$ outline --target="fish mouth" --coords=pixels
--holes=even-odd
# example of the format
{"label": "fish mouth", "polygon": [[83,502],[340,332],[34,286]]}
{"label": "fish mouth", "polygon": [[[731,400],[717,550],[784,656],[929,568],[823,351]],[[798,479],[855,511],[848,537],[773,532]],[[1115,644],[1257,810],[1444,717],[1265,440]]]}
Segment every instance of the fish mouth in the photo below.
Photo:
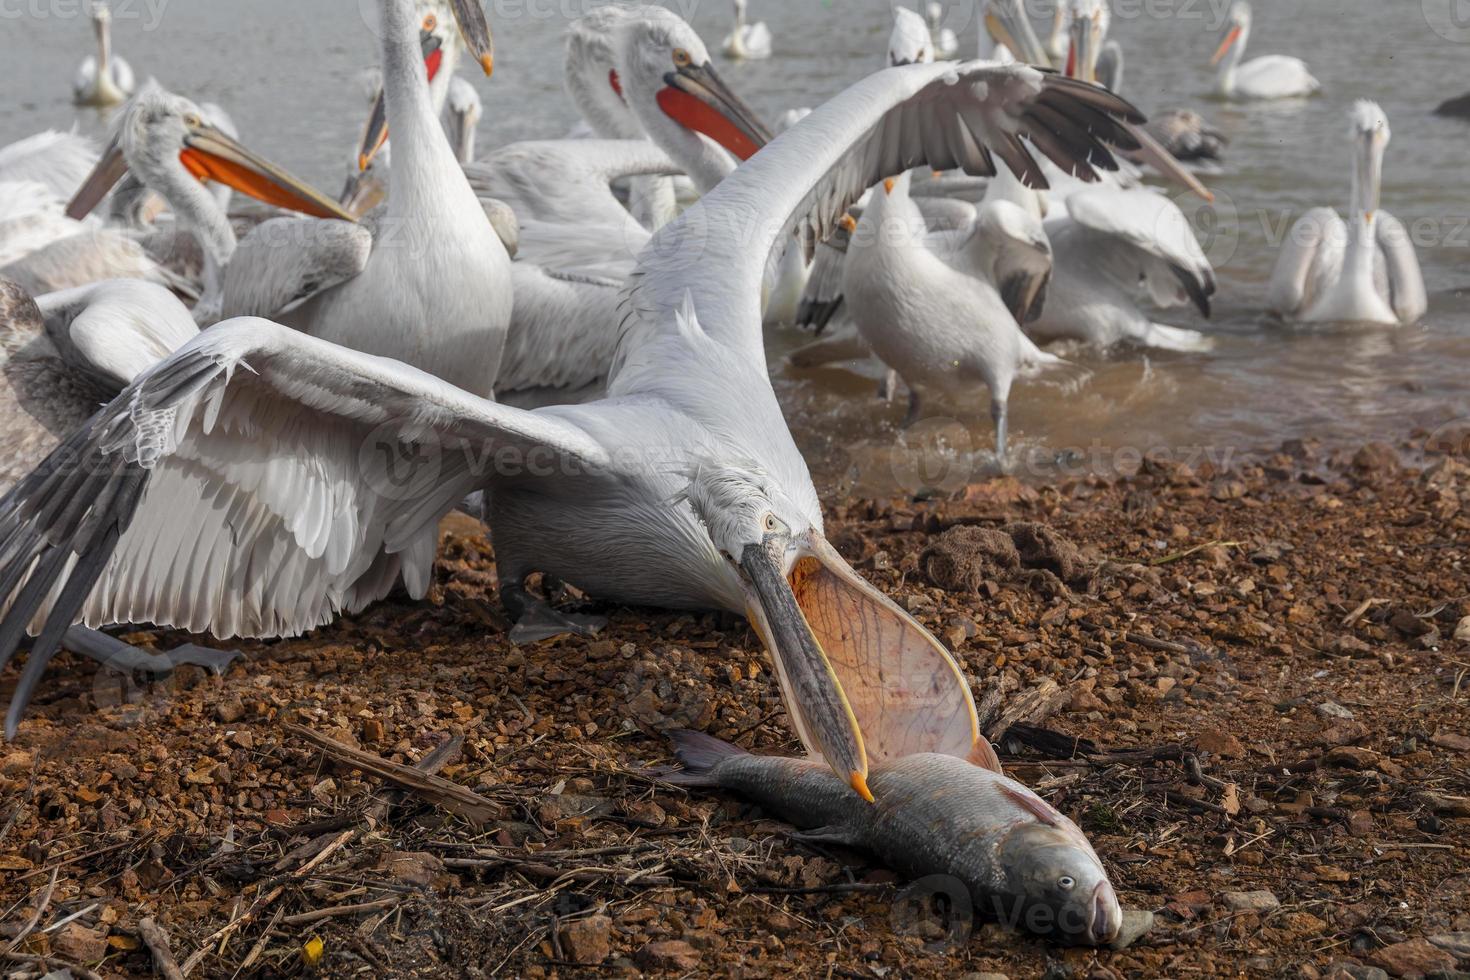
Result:
{"label": "fish mouth", "polygon": [[1122,921],[1122,911],[1115,892],[1109,881],[1104,879],[1095,886],[1090,903],[1088,937],[1094,945],[1105,945],[1113,941],[1120,932]]}
{"label": "fish mouth", "polygon": [[920,752],[949,754],[983,764],[994,756],[980,731],[972,695],[956,660],[921,625],[850,568],[817,531],[794,537],[784,533],[768,534],[763,542],[746,546],[738,562],[746,584],[748,618],[774,659],[788,713],[805,747],[866,799],[873,800],[866,783],[868,764]]}

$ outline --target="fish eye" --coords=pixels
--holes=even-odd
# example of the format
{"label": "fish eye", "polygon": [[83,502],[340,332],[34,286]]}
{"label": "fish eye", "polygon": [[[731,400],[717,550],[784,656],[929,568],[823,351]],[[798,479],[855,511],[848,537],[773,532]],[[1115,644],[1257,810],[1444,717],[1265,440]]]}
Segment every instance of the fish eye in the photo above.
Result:
{"label": "fish eye", "polygon": [[680,68],[688,67],[692,63],[692,59],[688,51],[683,48],[675,48],[672,53],[672,58],[675,65]]}
{"label": "fish eye", "polygon": [[422,22],[422,30],[426,32],[431,32],[435,30],[437,26],[437,18],[435,14],[430,13],[425,15]]}
{"label": "fish eye", "polygon": [[1074,878],[1063,875],[1058,881],[1058,886],[1063,890],[1069,891],[1073,889],[1076,883]]}

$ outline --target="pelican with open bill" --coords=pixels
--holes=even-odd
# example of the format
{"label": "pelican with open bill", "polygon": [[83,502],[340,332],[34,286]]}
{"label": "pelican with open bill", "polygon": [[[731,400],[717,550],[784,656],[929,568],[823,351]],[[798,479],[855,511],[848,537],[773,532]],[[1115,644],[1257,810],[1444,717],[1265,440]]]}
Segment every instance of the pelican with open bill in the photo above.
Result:
{"label": "pelican with open bill", "polygon": [[705,135],[742,160],[748,159],[774,137],[756,114],[726,84],[710,62],[695,65],[686,50],[678,49],[674,56],[675,69],[664,74],[665,87],[656,94],[656,102],[664,113],[687,128]]}
{"label": "pelican with open bill", "polygon": [[[180,117],[183,128],[179,160],[186,170],[201,181],[217,181],[267,204],[319,218],[333,218],[350,221],[356,220],[327,196],[245,147],[238,141],[193,113]],[[74,194],[66,209],[67,217],[79,220],[93,211],[129,169],[123,150],[123,133],[119,132],[111,140],[93,170]]]}

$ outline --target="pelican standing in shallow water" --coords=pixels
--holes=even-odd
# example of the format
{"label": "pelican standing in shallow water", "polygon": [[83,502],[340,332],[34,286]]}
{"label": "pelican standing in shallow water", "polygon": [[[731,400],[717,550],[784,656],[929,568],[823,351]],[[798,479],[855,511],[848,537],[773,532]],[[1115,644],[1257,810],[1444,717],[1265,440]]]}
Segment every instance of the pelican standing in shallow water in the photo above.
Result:
{"label": "pelican standing in shallow water", "polygon": [[98,54],[87,56],[79,67],[73,83],[74,102],[81,105],[103,107],[115,105],[124,101],[132,94],[134,87],[134,74],[127,61],[111,52],[111,11],[105,0],[91,0],[91,13],[98,46]]}
{"label": "pelican standing in shallow water", "polygon": [[1292,322],[1351,321],[1409,325],[1421,318],[1427,307],[1426,290],[1414,246],[1403,224],[1379,206],[1383,156],[1391,136],[1386,116],[1375,102],[1359,100],[1350,112],[1352,151],[1352,183],[1346,223],[1334,210],[1323,206],[1308,211],[1293,226],[1280,252],[1267,293],[1268,310]]}
{"label": "pelican standing in shallow water", "polygon": [[772,654],[792,723],[805,745],[866,799],[868,764],[923,749],[977,759],[988,753],[964,677],[950,654],[912,618],[849,567],[824,537],[817,493],[770,384],[760,321],[762,284],[794,234],[805,249],[826,236],[866,187],[915,167],[993,173],[992,153],[1028,155],[1023,136],[1071,170],[1109,158],[1105,141],[1129,141],[1118,120],[1135,112],[1127,103],[1090,85],[1020,67],[973,62],[888,68],[855,84],[782,135],[654,237],[625,288],[623,333],[605,401],[527,411],[488,401],[403,364],[345,348],[251,317],[216,325],[125,390],[0,503],[0,600],[9,603],[0,633],[0,668],[8,663],[27,624],[40,629],[6,718],[11,733],[61,635],[74,622],[148,621],[230,634],[296,634],[385,595],[400,577],[421,595],[428,585],[437,520],[469,492],[485,488],[503,601],[519,621],[533,613],[524,578],[537,570],[613,601],[677,608],[717,608],[745,613]]}
{"label": "pelican standing in shallow water", "polygon": [[722,52],[729,58],[739,60],[754,60],[770,58],[772,51],[772,40],[770,31],[764,21],[751,24],[746,23],[747,0],[734,0],[734,14],[735,22],[732,31],[722,42]]}
{"label": "pelican standing in shallow water", "polygon": [[1300,58],[1282,55],[1268,55],[1242,62],[1252,23],[1252,8],[1246,0],[1237,0],[1230,6],[1222,39],[1210,62],[1217,67],[1215,93],[1224,98],[1244,100],[1265,100],[1306,96],[1318,91],[1320,84]]}

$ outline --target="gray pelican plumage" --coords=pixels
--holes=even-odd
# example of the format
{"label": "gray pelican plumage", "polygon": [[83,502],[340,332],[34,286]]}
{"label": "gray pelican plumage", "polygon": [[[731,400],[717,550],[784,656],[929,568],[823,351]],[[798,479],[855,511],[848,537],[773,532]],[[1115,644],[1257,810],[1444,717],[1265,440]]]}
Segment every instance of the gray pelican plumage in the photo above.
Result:
{"label": "gray pelican plumage", "polygon": [[1374,101],[1358,101],[1349,113],[1352,144],[1352,182],[1346,221],[1329,207],[1312,208],[1298,220],[1284,240],[1267,293],[1267,309],[1286,320],[1296,322],[1349,321],[1410,325],[1422,317],[1427,308],[1426,291],[1414,245],[1404,225],[1379,205],[1384,154],[1390,139],[1389,120]]}
{"label": "gray pelican plumage", "polygon": [[985,749],[968,687],[952,656],[912,618],[849,567],[826,540],[816,490],[770,384],[760,323],[762,283],[792,236],[806,249],[827,234],[866,187],[914,167],[992,173],[993,156],[1027,155],[1024,136],[1063,166],[1085,172],[1108,155],[1103,141],[1129,142],[1117,120],[1135,116],[1129,104],[1099,89],[1029,68],[974,62],[889,68],[855,84],[778,138],[653,238],[624,290],[624,329],[605,400],[525,411],[481,398],[406,365],[345,348],[258,318],[219,323],[127,388],[0,503],[0,598],[9,602],[0,633],[0,667],[9,662],[27,626],[38,633],[6,719],[11,732],[61,633],[74,622],[149,621],[227,634],[294,634],[380,597],[401,577],[416,595],[428,588],[437,520],[471,490],[486,489],[503,601],[520,621],[533,613],[523,579],[538,570],[613,601],[670,607],[728,609],[746,614],[774,658],[790,716],[802,741],[866,798],[868,764],[917,747],[971,757]]}
{"label": "gray pelican plumage", "polygon": [[[150,79],[118,115],[108,147],[68,205],[67,217],[79,219],[86,217],[128,173],[168,203],[178,228],[197,238],[202,250],[203,284],[195,315],[200,322],[213,322],[223,310],[226,293],[253,312],[281,312],[263,297],[295,296],[322,266],[334,268],[332,261],[319,261],[307,246],[337,241],[332,235],[302,237],[302,249],[283,248],[278,226],[258,227],[245,239],[275,255],[276,280],[231,280],[230,267],[241,243],[219,197],[201,182],[205,179],[234,188],[263,202],[322,218],[351,218],[327,197],[250,151],[221,128],[208,122],[201,108],[187,98],[165,91]],[[249,302],[253,295],[263,298],[257,306]]]}
{"label": "gray pelican plumage", "polygon": [[1242,62],[1252,23],[1252,8],[1246,0],[1235,0],[1229,9],[1220,42],[1211,59],[1211,64],[1216,66],[1215,93],[1224,98],[1242,100],[1265,100],[1309,96],[1320,89],[1320,84],[1300,58],[1283,55],[1267,55]]}
{"label": "gray pelican plumage", "polygon": [[134,75],[128,61],[112,53],[111,32],[111,12],[106,0],[93,0],[90,4],[91,16],[98,48],[97,53],[86,57],[80,65],[73,83],[74,102],[81,105],[104,107],[118,104],[130,97],[134,89]]}
{"label": "gray pelican plumage", "polygon": [[[198,335],[198,330],[184,305],[163,287],[137,280],[108,280],[34,298],[15,282],[0,278],[0,488],[7,492],[95,412],[96,408],[149,368]],[[95,630],[75,625],[64,633],[61,646],[122,671],[141,670],[160,675],[185,662],[220,671],[239,654],[186,645],[163,655],[150,655]]]}
{"label": "gray pelican plumage", "polygon": [[746,22],[748,0],[733,0],[734,24],[731,33],[722,41],[722,52],[726,57],[737,60],[756,60],[770,58],[772,50],[772,40],[770,30],[763,21],[750,24]]}

